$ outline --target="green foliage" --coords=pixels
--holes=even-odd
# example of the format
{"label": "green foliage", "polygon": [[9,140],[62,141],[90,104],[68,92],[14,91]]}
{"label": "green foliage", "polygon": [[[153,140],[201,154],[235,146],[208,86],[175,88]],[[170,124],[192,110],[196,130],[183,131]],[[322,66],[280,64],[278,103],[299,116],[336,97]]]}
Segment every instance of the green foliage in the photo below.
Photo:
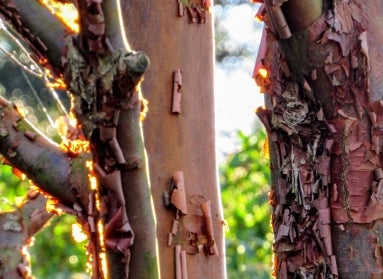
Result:
{"label": "green foliage", "polygon": [[31,254],[32,268],[33,275],[39,278],[53,279],[58,278],[66,279],[73,278],[88,278],[79,274],[85,271],[86,259],[84,246],[86,242],[79,244],[75,242],[71,234],[72,224],[76,222],[75,217],[70,215],[65,214],[60,216],[55,217],[43,231],[36,235],[34,245],[29,250]]}
{"label": "green foliage", "polygon": [[15,204],[17,199],[22,199],[25,195],[27,191],[28,187],[25,186],[29,184],[26,180],[22,181],[16,176],[12,172],[12,168],[9,166],[0,164],[0,212],[11,211],[15,210]]}
{"label": "green foliage", "polygon": [[226,233],[227,263],[229,278],[240,278],[244,279],[251,278],[263,279],[270,278],[272,235],[270,224],[270,218],[271,210],[268,204],[269,180],[269,164],[267,159],[263,158],[263,147],[266,137],[264,130],[258,129],[256,132],[248,136],[239,131],[238,135],[241,142],[241,147],[239,151],[229,156],[226,162],[220,167],[220,182],[222,186],[222,196],[225,218],[229,228],[228,232]]}

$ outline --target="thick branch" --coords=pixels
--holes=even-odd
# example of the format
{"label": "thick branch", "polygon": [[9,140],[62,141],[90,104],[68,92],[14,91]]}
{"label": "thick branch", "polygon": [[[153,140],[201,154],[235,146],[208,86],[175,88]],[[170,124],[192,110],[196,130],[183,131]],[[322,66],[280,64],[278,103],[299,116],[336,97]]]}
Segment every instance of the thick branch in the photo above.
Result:
{"label": "thick branch", "polygon": [[[108,263],[108,278],[126,278],[129,274],[135,278],[157,278],[156,251],[156,236],[154,214],[151,206],[150,189],[145,164],[146,160],[140,122],[141,99],[138,88],[143,75],[148,66],[148,59],[144,54],[131,52],[125,42],[125,37],[121,19],[111,12],[119,11],[119,1],[106,1],[104,7],[107,11],[106,15],[98,2],[78,1],[80,16],[81,33],[78,40],[68,41],[65,77],[74,98],[74,110],[86,136],[91,142],[94,166],[101,185],[99,191],[101,199],[109,201],[104,221],[107,225],[105,237],[107,245]],[[102,244],[93,243],[100,253],[103,249]],[[133,244],[133,238],[134,242],[131,257],[129,247]],[[96,261],[94,270],[100,270]],[[121,222],[113,222],[120,216]]]}
{"label": "thick branch", "polygon": [[[78,181],[87,185],[87,174],[79,175],[79,170],[81,166],[85,169],[82,157],[71,157],[70,154],[61,149],[55,144],[40,134],[17,112],[16,108],[11,105],[1,98],[0,103],[1,118],[0,119],[0,153],[10,161],[12,165],[24,173],[37,185],[44,191],[56,198],[65,205],[72,206],[77,200],[76,196],[72,191],[72,185]],[[77,168],[77,176],[71,179],[70,175],[74,168]]]}
{"label": "thick branch", "polygon": [[153,279],[158,277],[156,259],[156,237],[156,229],[154,215],[154,210],[152,202],[146,162],[146,156],[143,143],[143,136],[139,119],[140,111],[140,104],[134,108],[126,110],[122,110],[119,123],[117,137],[126,158],[131,162],[140,162],[135,169],[122,172],[122,179],[125,197],[129,202],[125,205],[130,222],[136,233],[135,242],[131,249],[134,256],[131,260],[131,270],[132,278],[138,278]]}
{"label": "thick branch", "polygon": [[105,19],[105,29],[106,35],[110,41],[114,48],[120,48],[130,50],[130,47],[126,37],[126,34],[123,22],[123,18],[121,13],[121,9],[120,0],[116,0],[112,1],[103,1],[102,5],[104,13]]}
{"label": "thick branch", "polygon": [[63,22],[52,14],[44,5],[35,0],[13,0],[13,2],[17,8],[17,12],[15,9],[9,9],[10,4],[5,4],[6,1],[1,1],[0,4],[1,9],[0,11],[7,20],[11,22],[18,32],[26,39],[33,49],[37,49],[38,52],[46,57],[55,69],[61,69],[61,55],[64,48],[64,44],[62,39],[68,31]]}

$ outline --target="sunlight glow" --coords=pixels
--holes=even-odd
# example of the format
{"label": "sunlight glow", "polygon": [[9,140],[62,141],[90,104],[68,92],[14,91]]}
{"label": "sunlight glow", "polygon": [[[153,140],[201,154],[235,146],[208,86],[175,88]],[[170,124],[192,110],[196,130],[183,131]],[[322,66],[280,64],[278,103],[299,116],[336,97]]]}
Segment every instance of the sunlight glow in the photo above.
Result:
{"label": "sunlight glow", "polygon": [[78,154],[86,152],[90,152],[90,142],[86,140],[75,139],[78,137],[77,132],[77,120],[73,113],[69,112],[68,117],[61,116],[56,119],[55,123],[55,127],[63,140],[60,145],[64,150],[68,150],[74,154]]}
{"label": "sunlight glow", "polygon": [[105,236],[104,230],[104,226],[101,220],[100,219],[97,225],[97,228],[99,236],[100,245],[102,249],[102,252],[99,253],[100,260],[103,273],[104,273],[105,278],[107,278],[108,271],[107,267],[107,263],[105,249],[105,243],[104,234]]}
{"label": "sunlight glow", "polygon": [[66,85],[66,84],[63,79],[63,78],[59,77],[61,78],[57,78],[52,82],[48,82],[46,85],[51,88],[54,89],[59,89],[63,90],[67,88]]}
{"label": "sunlight glow", "polygon": [[268,138],[266,138],[263,144],[262,155],[263,158],[268,160],[270,159],[270,155],[269,144]]}
{"label": "sunlight glow", "polygon": [[46,210],[50,213],[58,215],[61,215],[63,212],[63,210],[57,206],[58,202],[59,201],[53,198],[49,197],[47,200],[46,206]]}
{"label": "sunlight glow", "polygon": [[74,5],[69,3],[61,3],[57,1],[51,0],[41,0],[40,2],[44,5],[48,7],[52,14],[54,14],[64,22],[64,24],[74,32],[77,33],[79,32],[78,16],[78,12]]}
{"label": "sunlight glow", "polygon": [[12,169],[12,173],[16,176],[21,180],[23,180],[27,178],[25,174],[18,169],[14,167]]}
{"label": "sunlight glow", "polygon": [[268,77],[268,73],[266,69],[262,67],[258,69],[258,73],[265,79]]}
{"label": "sunlight glow", "polygon": [[[107,272],[108,274],[107,266],[107,262],[105,250],[105,233],[103,221],[99,219],[97,223],[97,233],[99,238],[99,242],[101,250],[98,254],[99,260],[104,277],[102,278],[107,278]],[[89,171],[88,177],[90,182],[90,186],[93,191],[94,191],[95,203],[97,209],[100,213],[101,207],[101,201],[100,196],[98,192],[98,181],[95,175],[94,174],[93,163],[91,160],[87,161],[86,162],[86,167]]]}
{"label": "sunlight glow", "polygon": [[[121,9],[120,0],[116,0],[117,8],[117,14],[119,21],[120,26],[124,26],[123,18]],[[126,35],[125,29],[123,28],[121,28],[121,35],[125,49],[129,51],[131,50]]]}
{"label": "sunlight glow", "polygon": [[24,203],[25,201],[24,197],[18,196],[17,196],[14,198],[15,204],[17,207],[21,207]]}
{"label": "sunlight glow", "polygon": [[90,149],[90,144],[88,141],[78,140],[65,140],[60,146],[64,149],[66,149],[70,151],[75,154],[79,154],[84,152],[88,152]]}
{"label": "sunlight glow", "polygon": [[81,225],[77,223],[73,223],[75,224],[72,224],[72,236],[75,241],[79,243],[84,241],[88,238],[87,236],[82,229]]}
{"label": "sunlight glow", "polygon": [[86,167],[89,171],[88,177],[90,182],[90,185],[91,189],[96,191],[98,188],[98,182],[96,177],[95,176],[93,172],[93,163],[90,159],[89,161],[86,161]]}
{"label": "sunlight glow", "polygon": [[210,14],[212,11],[212,9],[211,0],[203,0],[204,7],[206,11]]}
{"label": "sunlight glow", "polygon": [[264,17],[261,15],[256,15],[255,18],[256,21],[259,22],[263,22],[264,21]]}
{"label": "sunlight glow", "polygon": [[24,119],[27,114],[27,112],[25,108],[24,107],[24,106],[17,105],[16,108],[17,112],[21,115],[19,116],[22,116]]}

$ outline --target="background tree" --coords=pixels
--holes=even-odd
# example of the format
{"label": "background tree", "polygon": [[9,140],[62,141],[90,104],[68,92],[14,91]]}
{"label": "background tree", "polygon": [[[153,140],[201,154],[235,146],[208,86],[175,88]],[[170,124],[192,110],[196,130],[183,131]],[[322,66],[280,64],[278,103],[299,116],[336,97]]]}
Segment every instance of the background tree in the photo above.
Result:
{"label": "background tree", "polygon": [[276,256],[275,269],[278,278],[376,278],[382,277],[382,269],[380,236],[382,215],[381,194],[381,128],[382,106],[381,61],[379,54],[381,50],[381,15],[383,7],[381,1],[265,1],[259,14],[265,21],[264,42],[261,47],[255,71],[255,77],[266,94],[267,107],[258,109],[258,113],[268,132],[270,142],[272,189],[270,200],[273,206],[274,252]]}

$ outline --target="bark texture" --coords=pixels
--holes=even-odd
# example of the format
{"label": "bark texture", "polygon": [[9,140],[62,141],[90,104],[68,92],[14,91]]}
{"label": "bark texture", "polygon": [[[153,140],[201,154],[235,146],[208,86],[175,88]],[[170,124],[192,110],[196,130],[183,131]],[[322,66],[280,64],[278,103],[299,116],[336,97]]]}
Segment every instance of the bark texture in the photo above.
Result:
{"label": "bark texture", "polygon": [[[43,6],[35,1],[16,1],[16,6],[6,1],[0,2],[1,11],[4,17],[11,22],[23,38],[25,38],[37,55],[37,60],[45,66],[50,67],[58,77],[64,74],[68,88],[74,96],[73,111],[78,119],[83,134],[91,143],[93,164],[86,166],[90,159],[86,152],[80,155],[55,149],[45,142],[15,113],[3,128],[3,152],[10,158],[16,157],[19,150],[27,160],[12,159],[12,163],[31,178],[37,185],[56,197],[58,201],[68,206],[67,210],[77,215],[89,237],[88,252],[92,260],[93,278],[127,278],[131,268],[131,278],[157,278],[156,243],[155,224],[152,207],[140,121],[142,104],[138,85],[148,65],[147,57],[141,53],[134,53],[126,43],[124,29],[118,17],[111,12],[119,9],[119,1],[107,1],[102,7],[99,1],[80,1],[76,2],[80,17],[81,32],[79,36],[62,38],[68,35],[61,22],[53,17]],[[106,251],[108,256],[109,276],[104,269]],[[135,238],[137,247],[131,256],[129,249]],[[26,138],[35,143],[32,149],[27,151],[30,144],[24,144]],[[132,215],[132,223],[128,221],[128,215]],[[135,234],[132,230],[131,224],[136,227]],[[56,188],[55,178],[60,187]],[[100,183],[93,183],[97,178]],[[128,198],[133,202],[126,202]],[[130,258],[134,259],[130,265]],[[41,22],[36,21],[37,16]]]}
{"label": "bark texture", "polygon": [[[65,76],[69,89],[73,95],[73,109],[86,138],[90,141],[93,163],[91,174],[98,178],[100,186],[92,189],[94,199],[85,199],[85,206],[90,226],[90,235],[93,243],[90,249],[95,263],[93,278],[157,278],[156,239],[154,212],[152,207],[140,119],[141,110],[144,106],[140,93],[139,84],[149,64],[148,58],[142,53],[133,53],[125,42],[124,28],[120,21],[113,18],[112,11],[119,10],[119,1],[109,1],[102,5],[97,1],[77,1],[80,17],[80,35],[68,40],[65,65]],[[108,272],[101,268],[105,250],[106,248]],[[92,229],[92,221],[95,228],[100,222],[106,224],[105,233],[99,229]],[[97,208],[98,201],[105,206]],[[133,245],[133,250],[128,249]]]}
{"label": "bark texture", "polygon": [[[145,124],[145,139],[152,162],[147,167],[139,118],[144,104],[140,97],[138,83],[145,68],[141,62],[142,55],[131,52],[126,40],[121,23],[115,12],[120,13],[119,1],[106,1],[100,5],[100,1],[78,1],[77,5],[80,12],[81,35],[62,44],[55,44],[54,38],[42,32],[40,41],[44,41],[37,50],[41,59],[46,54],[57,74],[64,70],[68,87],[75,94],[74,109],[81,123],[85,135],[92,143],[93,164],[89,174],[97,176],[100,182],[100,188],[95,189],[87,182],[83,188],[74,185],[75,200],[68,200],[69,207],[78,202],[75,207],[95,246],[89,248],[94,260],[103,249],[101,240],[96,235],[102,233],[94,228],[99,220],[106,223],[105,241],[108,259],[112,267],[109,274],[110,278],[126,278],[129,269],[132,278],[157,278],[156,261],[160,261],[162,278],[225,278],[222,212],[220,206],[219,189],[216,176],[214,135],[213,68],[214,62],[212,17],[209,13],[211,1],[176,1],[163,4],[155,2],[124,1],[122,13],[126,19],[127,33],[135,49],[144,49],[151,57],[152,67],[144,84],[144,90],[152,108]],[[34,33],[39,33],[39,27],[28,12],[28,1],[18,1],[17,4],[26,20],[25,25],[12,5],[1,1],[3,14],[13,23],[32,46],[36,45],[34,37],[28,38],[27,27]],[[157,218],[157,234],[160,246],[159,259],[155,256],[155,226],[147,172],[149,168],[152,175],[152,192]],[[66,51],[63,68],[59,63],[57,55],[64,47]],[[103,277],[98,257],[93,268],[99,278]],[[171,204],[166,209],[162,201],[165,190]],[[63,33],[59,22],[49,21],[55,27],[59,36]],[[130,224],[134,232],[134,244],[129,252],[128,248],[132,243],[133,237]],[[95,203],[98,195],[100,199],[101,209]],[[87,169],[77,164],[73,164],[80,168],[85,174]],[[46,13],[39,10],[44,18],[50,18]],[[77,177],[77,169],[70,176]]]}
{"label": "bark texture", "polygon": [[[258,114],[265,125],[269,135],[273,184],[270,199],[273,209],[273,227],[275,234],[274,251],[276,255],[275,271],[278,278],[380,278],[382,274],[382,254],[379,235],[382,219],[382,145],[381,132],[382,112],[381,62],[379,58],[381,51],[381,15],[383,6],[380,1],[324,1],[323,12],[312,20],[310,26],[302,26],[301,12],[316,6],[316,1],[304,3],[290,0],[284,4],[265,1],[266,10],[265,19],[267,28],[264,42],[267,46],[259,58],[253,75],[266,95],[267,107],[258,109]],[[261,69],[267,70],[267,75],[263,74]],[[278,14],[274,11],[279,7]]]}

